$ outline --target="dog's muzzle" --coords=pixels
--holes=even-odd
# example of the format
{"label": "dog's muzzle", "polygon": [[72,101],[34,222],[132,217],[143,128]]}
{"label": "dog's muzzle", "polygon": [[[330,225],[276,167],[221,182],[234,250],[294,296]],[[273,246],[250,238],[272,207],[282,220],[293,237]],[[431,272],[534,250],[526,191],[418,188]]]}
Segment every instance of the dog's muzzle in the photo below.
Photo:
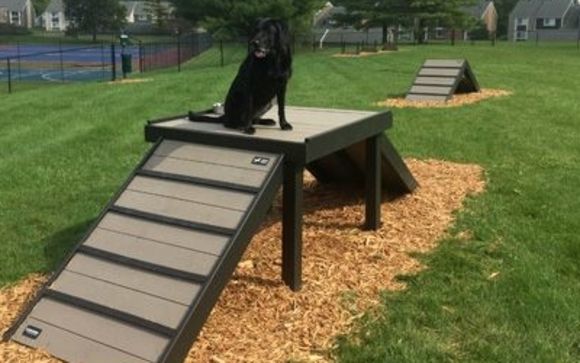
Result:
{"label": "dog's muzzle", "polygon": [[267,55],[267,51],[263,48],[258,48],[253,51],[254,56],[259,59],[265,58]]}

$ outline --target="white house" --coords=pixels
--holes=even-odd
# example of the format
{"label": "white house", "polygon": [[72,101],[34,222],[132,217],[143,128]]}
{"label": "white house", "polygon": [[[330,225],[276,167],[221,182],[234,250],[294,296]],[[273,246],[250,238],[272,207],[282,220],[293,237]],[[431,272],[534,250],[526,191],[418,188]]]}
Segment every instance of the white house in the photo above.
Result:
{"label": "white house", "polygon": [[63,0],[51,0],[45,10],[40,17],[40,23],[43,28],[47,31],[65,31],[68,25],[68,22],[65,17],[65,10]]}
{"label": "white house", "polygon": [[31,0],[0,0],[0,23],[5,23],[28,28],[32,28],[33,24],[34,16],[34,11]]}
{"label": "white house", "polygon": [[[127,13],[126,19],[128,24],[152,25],[155,20],[151,10],[150,5],[143,1],[119,1],[126,9]],[[166,1],[162,1],[161,5],[165,10],[170,17],[174,10],[173,6],[170,2]]]}

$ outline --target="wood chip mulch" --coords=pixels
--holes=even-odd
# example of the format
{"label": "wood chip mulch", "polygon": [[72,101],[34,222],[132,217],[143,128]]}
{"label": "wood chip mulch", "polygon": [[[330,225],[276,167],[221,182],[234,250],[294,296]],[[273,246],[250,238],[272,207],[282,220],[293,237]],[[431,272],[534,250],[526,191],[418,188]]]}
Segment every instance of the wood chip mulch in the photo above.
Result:
{"label": "wood chip mulch", "polygon": [[107,82],[107,84],[112,85],[128,84],[141,83],[153,81],[153,79],[149,78],[140,78],[130,79],[126,78],[128,79],[121,79]]}
{"label": "wood chip mulch", "polygon": [[382,101],[376,103],[377,106],[393,108],[441,108],[458,107],[479,102],[486,99],[509,96],[514,94],[510,91],[499,89],[481,89],[481,92],[477,92],[462,94],[456,94],[448,102],[430,101],[410,101],[403,98],[395,98]]}
{"label": "wood chip mulch", "polygon": [[[254,238],[193,347],[186,362],[285,362],[290,361],[323,362],[332,361],[332,349],[336,335],[347,333],[354,327],[359,317],[378,305],[380,290],[396,290],[404,288],[404,284],[395,280],[396,275],[414,273],[421,271],[421,264],[410,256],[410,252],[426,252],[434,248],[454,221],[454,211],[460,209],[466,196],[481,193],[485,186],[483,169],[476,165],[458,164],[434,160],[423,161],[408,159],[407,163],[421,186],[415,193],[382,205],[383,227],[378,231],[360,231],[364,218],[364,195],[342,188],[321,186],[310,176],[306,175],[304,230],[303,289],[298,293],[291,292],[280,282],[281,258],[280,228],[281,202],[279,197],[258,235]],[[43,276],[33,275],[20,283],[0,290],[0,334],[6,329],[25,303],[44,280]],[[0,361],[8,363],[40,362],[54,363],[59,361],[41,352],[34,351],[14,343],[0,343]]]}
{"label": "wood chip mulch", "polygon": [[355,58],[366,57],[376,55],[395,53],[398,51],[388,50],[379,50],[381,51],[373,52],[368,52],[362,51],[357,54],[355,53],[339,53],[332,55],[333,57],[342,58]]}

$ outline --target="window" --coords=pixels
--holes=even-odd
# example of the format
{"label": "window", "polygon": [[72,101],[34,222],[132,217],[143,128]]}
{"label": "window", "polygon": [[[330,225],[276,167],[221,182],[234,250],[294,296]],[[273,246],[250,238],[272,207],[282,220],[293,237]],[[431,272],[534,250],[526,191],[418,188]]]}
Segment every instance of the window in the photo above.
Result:
{"label": "window", "polygon": [[59,28],[60,22],[60,18],[58,13],[57,12],[53,12],[51,15],[51,26],[54,30],[55,29]]}
{"label": "window", "polygon": [[544,18],[543,21],[543,26],[546,27],[556,27],[556,19],[554,18]]}
{"label": "window", "polygon": [[528,21],[528,19],[526,18],[517,18],[517,25],[527,25]]}
{"label": "window", "polygon": [[15,24],[20,25],[20,13],[16,11],[12,11],[11,14],[11,24]]}

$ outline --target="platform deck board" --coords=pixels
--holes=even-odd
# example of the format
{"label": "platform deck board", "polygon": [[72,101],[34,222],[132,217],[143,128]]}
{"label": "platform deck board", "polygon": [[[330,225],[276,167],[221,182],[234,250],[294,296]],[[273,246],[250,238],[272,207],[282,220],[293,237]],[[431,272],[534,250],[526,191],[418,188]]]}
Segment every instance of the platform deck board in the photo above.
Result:
{"label": "platform deck board", "polygon": [[[314,108],[286,107],[287,120],[293,125],[293,131],[286,131],[282,130],[277,126],[256,126],[257,132],[253,135],[248,135],[236,130],[228,129],[219,124],[206,123],[202,122],[193,122],[184,117],[162,123],[156,126],[167,128],[171,128],[196,132],[218,133],[224,135],[232,135],[250,138],[275,140],[284,142],[303,143],[307,139],[322,133],[334,130],[338,127],[344,126],[358,122],[362,118],[374,116],[376,113],[364,111],[319,109]],[[277,107],[274,107],[262,117],[278,120]]]}
{"label": "platform deck board", "polygon": [[[148,141],[155,141],[161,137],[172,140],[233,147],[260,152],[277,152],[284,153],[287,159],[303,164],[316,160],[321,157],[346,147],[353,142],[357,142],[388,129],[392,124],[391,112],[376,112],[349,110],[343,110],[286,106],[286,117],[293,127],[293,131],[285,131],[276,126],[263,126],[257,125],[255,134],[249,135],[236,130],[228,129],[220,124],[190,121],[184,116],[154,121],[146,127],[146,137]],[[262,117],[277,120],[277,106]]]}

